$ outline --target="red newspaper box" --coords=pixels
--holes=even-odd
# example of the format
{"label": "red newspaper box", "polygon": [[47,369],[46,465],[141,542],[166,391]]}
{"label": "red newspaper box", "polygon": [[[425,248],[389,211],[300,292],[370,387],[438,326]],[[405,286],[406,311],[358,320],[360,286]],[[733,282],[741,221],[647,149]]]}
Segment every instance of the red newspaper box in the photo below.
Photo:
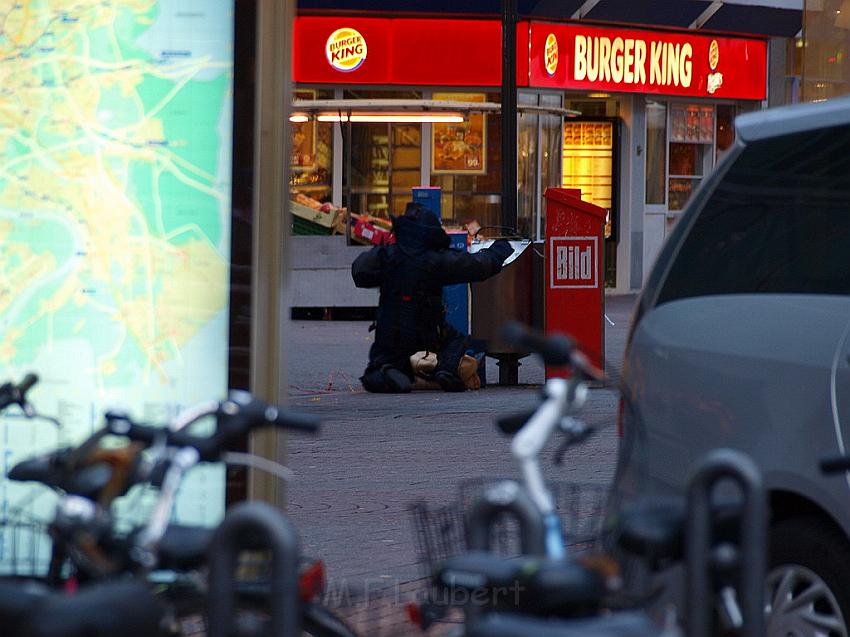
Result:
{"label": "red newspaper box", "polygon": [[[545,331],[565,333],[574,338],[593,364],[604,370],[604,227],[607,210],[582,200],[578,189],[548,188],[545,192],[546,203],[545,296]],[[564,375],[562,371],[547,368],[547,377]]]}

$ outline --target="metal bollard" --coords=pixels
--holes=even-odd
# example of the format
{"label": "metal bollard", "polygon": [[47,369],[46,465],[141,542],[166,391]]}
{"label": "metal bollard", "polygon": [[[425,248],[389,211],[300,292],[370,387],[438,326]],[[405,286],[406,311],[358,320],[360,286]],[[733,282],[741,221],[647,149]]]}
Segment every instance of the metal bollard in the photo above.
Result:
{"label": "metal bollard", "polygon": [[269,601],[271,620],[271,637],[301,637],[300,609],[298,595],[298,572],[300,555],[299,538],[296,530],[286,517],[270,505],[258,502],[243,502],[232,507],[214,533],[208,552],[210,575],[208,605],[209,637],[230,637],[233,633],[234,601],[236,594],[235,570],[240,551],[247,548],[256,548],[257,542],[247,546],[247,538],[258,538],[260,547],[271,550],[271,583]]}
{"label": "metal bollard", "polygon": [[483,494],[473,505],[467,517],[467,538],[469,550],[490,550],[491,528],[498,516],[505,513],[513,516],[519,522],[521,530],[521,550],[524,555],[546,555],[545,528],[544,521],[538,509],[527,494],[516,482],[507,480],[488,487]]}
{"label": "metal bollard", "polygon": [[712,633],[713,609],[709,601],[714,599],[712,564],[712,526],[711,503],[712,493],[719,481],[728,479],[735,483],[743,496],[744,506],[740,521],[739,600],[743,624],[741,633],[743,637],[764,637],[764,587],[766,572],[767,521],[767,504],[761,473],[749,456],[731,449],[718,449],[709,453],[699,465],[689,484],[688,493],[688,516],[686,530],[686,549],[687,633],[689,637],[709,637]]}

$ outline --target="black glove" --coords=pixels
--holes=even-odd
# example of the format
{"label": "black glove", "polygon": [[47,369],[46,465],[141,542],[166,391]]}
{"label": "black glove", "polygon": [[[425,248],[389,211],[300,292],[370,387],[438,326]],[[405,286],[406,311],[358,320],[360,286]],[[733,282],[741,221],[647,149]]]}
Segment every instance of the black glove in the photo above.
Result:
{"label": "black glove", "polygon": [[500,263],[503,263],[507,258],[513,254],[513,249],[507,239],[498,239],[487,249],[498,259]]}

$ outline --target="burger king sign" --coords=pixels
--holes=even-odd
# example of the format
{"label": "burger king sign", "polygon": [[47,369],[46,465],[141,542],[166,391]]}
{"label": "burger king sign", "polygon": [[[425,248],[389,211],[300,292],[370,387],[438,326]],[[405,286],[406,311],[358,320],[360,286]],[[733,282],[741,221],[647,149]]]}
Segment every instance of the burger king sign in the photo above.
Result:
{"label": "burger king sign", "polygon": [[326,44],[326,57],[329,64],[334,68],[340,71],[347,72],[353,71],[360,67],[367,57],[367,47],[365,39],[355,28],[339,28],[328,37]]}

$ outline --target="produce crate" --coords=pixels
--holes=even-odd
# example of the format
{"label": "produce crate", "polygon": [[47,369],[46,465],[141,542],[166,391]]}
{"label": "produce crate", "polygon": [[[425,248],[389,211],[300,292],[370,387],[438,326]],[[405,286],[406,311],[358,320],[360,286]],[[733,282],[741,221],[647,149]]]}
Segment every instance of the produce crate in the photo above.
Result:
{"label": "produce crate", "polygon": [[392,234],[392,225],[390,221],[386,219],[365,214],[361,214],[351,213],[351,240],[356,243],[367,245],[386,245],[394,242],[396,240]]}
{"label": "produce crate", "polygon": [[295,201],[290,201],[290,208],[292,212],[293,226],[293,234],[300,235],[328,235],[333,234],[334,222],[343,211],[343,209],[338,209],[327,212],[323,212],[299,203]]}

